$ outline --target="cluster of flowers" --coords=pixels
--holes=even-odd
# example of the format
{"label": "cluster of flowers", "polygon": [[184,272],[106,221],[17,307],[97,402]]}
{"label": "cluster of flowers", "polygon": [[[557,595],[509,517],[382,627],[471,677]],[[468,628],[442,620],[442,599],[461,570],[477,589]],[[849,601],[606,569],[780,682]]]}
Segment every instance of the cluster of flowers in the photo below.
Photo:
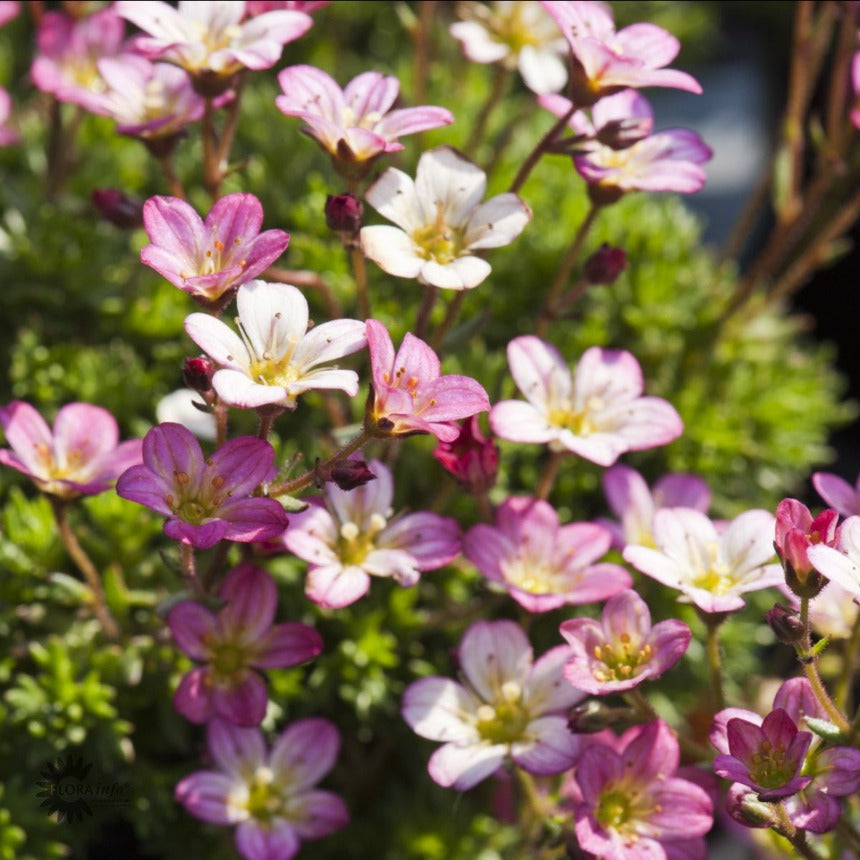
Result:
{"label": "cluster of flowers", "polygon": [[[347,824],[348,812],[338,795],[314,788],[336,761],[340,738],[332,722],[314,717],[288,725],[268,752],[261,728],[269,699],[263,671],[306,663],[324,648],[318,632],[301,622],[277,622],[278,588],[270,573],[248,561],[230,570],[216,588],[196,575],[195,552],[229,541],[288,551],[308,563],[306,596],[330,610],[352,605],[369,591],[372,577],[387,577],[406,587],[461,555],[529,614],[606,600],[600,620],[576,617],[560,625],[561,643],[536,660],[523,630],[511,621],[477,621],[466,630],[456,653],[462,682],[438,676],[417,679],[403,695],[402,716],[418,735],[445,744],[430,757],[429,773],[438,784],[466,791],[507,764],[537,776],[566,774],[560,794],[581,849],[600,857],[703,857],[716,794],[704,771],[681,767],[677,735],[652,712],[619,737],[607,730],[586,735],[568,715],[588,697],[630,692],[674,667],[688,649],[692,631],[678,619],[653,621],[626,567],[603,558],[613,549],[641,573],[681,593],[713,627],[744,606],[743,593],[785,584],[802,607],[839,587],[860,599],[860,493],[834,476],[817,475],[816,487],[833,509],[815,518],[798,502],[787,500],[776,513],[750,510],[728,523],[709,520],[710,491],[696,475],[667,475],[650,490],[641,475],[617,461],[623,454],[669,444],[684,431],[680,416],[666,400],[645,395],[641,366],[629,351],[587,348],[573,370],[556,347],[534,334],[515,337],[506,348],[511,377],[524,398],[496,402],[469,376],[443,374],[437,352],[410,332],[397,350],[380,320],[336,319],[310,326],[308,303],[298,287],[265,279],[290,242],[284,230],[262,230],[263,208],[253,194],[237,193],[218,198],[204,219],[180,196],[154,196],[143,206],[142,221],[150,240],[140,259],[201,305],[184,329],[206,356],[189,360],[186,376],[216,419],[216,448],[209,456],[184,424],[163,420],[141,439],[120,443],[116,420],[101,407],[78,403],[61,408],[51,430],[33,406],[17,400],[0,410],[6,441],[0,462],[28,475],[60,507],[107,488],[164,516],[164,535],[179,543],[191,598],[176,603],[166,617],[175,645],[196,663],[173,695],[176,710],[193,723],[205,724],[213,769],[193,773],[177,785],[176,797],[193,815],[210,822],[236,826],[236,848],[245,858],[291,858],[302,840],[320,838]],[[678,41],[658,27],[640,23],[618,31],[601,3],[548,2],[472,5],[451,31],[474,61],[517,65],[542,106],[560,118],[546,150],[570,154],[597,208],[632,190],[693,192],[701,188],[710,151],[693,131],[653,131],[652,109],[636,89],[652,85],[700,91],[692,76],[666,67],[678,53]],[[307,32],[316,3],[118,3],[84,18],[51,11],[43,15],[32,77],[42,90],[116,120],[118,132],[140,138],[159,157],[168,153],[185,126],[236,100],[237,73],[273,67],[285,44]],[[364,199],[395,226],[362,226],[352,210],[347,243],[388,273],[440,289],[472,290],[492,273],[483,252],[512,243],[530,222],[531,210],[513,191],[484,200],[488,177],[461,153],[443,145],[420,156],[415,178],[389,167],[365,190]],[[714,773],[732,781],[728,811],[746,826],[782,826],[771,803],[791,797],[787,813],[794,827],[820,834],[837,826],[840,797],[860,789],[860,750],[813,736],[801,726],[845,721],[804,679],[783,684],[767,717],[735,709],[721,710],[713,725]],[[497,440],[545,446],[554,469],[573,454],[605,468],[604,488],[616,521],[563,523],[548,498],[551,481],[532,496],[510,496],[464,534],[455,520],[426,511],[394,515],[394,478],[386,464],[355,457],[367,442],[431,433],[438,441],[434,457],[470,491],[485,501],[498,469],[499,447],[483,435],[476,416],[483,411]],[[298,118],[354,189],[381,156],[404,148],[397,138],[453,122],[447,109],[429,106],[391,110],[399,93],[396,79],[367,71],[342,88],[320,69],[299,65],[281,70],[277,109]],[[311,390],[359,393],[359,374],[336,363],[368,347],[371,380],[361,435],[301,479],[283,480],[266,437],[273,421]],[[226,407],[257,410],[261,434],[226,439]],[[288,518],[282,500],[316,481],[323,492]],[[235,297],[237,330],[219,318]],[[125,41],[124,20],[144,32]],[[787,630],[793,609],[772,621]]]}

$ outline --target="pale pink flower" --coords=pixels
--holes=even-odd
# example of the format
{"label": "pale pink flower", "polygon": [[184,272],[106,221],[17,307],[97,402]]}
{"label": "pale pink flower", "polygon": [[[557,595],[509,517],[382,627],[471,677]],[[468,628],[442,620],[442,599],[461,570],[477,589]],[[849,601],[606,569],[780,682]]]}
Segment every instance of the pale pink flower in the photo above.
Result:
{"label": "pale pink flower", "polygon": [[239,727],[215,718],[207,725],[207,744],[210,757],[217,769],[193,772],[176,786],[175,797],[191,815],[209,823],[236,827],[235,848],[243,860],[290,860],[298,853],[301,841],[320,839],[345,826],[349,820],[348,812],[340,796],[314,787],[334,765],[340,745],[339,733],[328,720],[312,718],[291,723],[279,736],[269,752],[260,729]]}
{"label": "pale pink flower", "polygon": [[529,498],[515,497],[506,499],[497,510],[494,525],[479,524],[471,528],[464,537],[463,553],[489,581],[502,585],[520,605],[530,612],[544,612],[566,605],[579,605],[603,600],[631,587],[632,581],[626,570],[618,564],[597,562],[611,547],[611,535],[607,529],[594,523],[573,523],[561,526],[556,511],[545,501]]}
{"label": "pale pink flower", "polygon": [[856,600],[860,600],[860,516],[851,516],[840,525],[837,531],[835,545],[817,544],[808,548],[807,555],[809,561],[822,576],[842,587]]}
{"label": "pale pink flower", "polygon": [[489,5],[467,2],[458,4],[458,13],[464,20],[451,25],[450,32],[461,44],[468,59],[477,63],[501,63],[508,69],[518,69],[527,87],[536,93],[559,91],[567,81],[567,68],[561,57],[567,55],[567,45],[554,21],[535,3],[528,0],[499,0]]}
{"label": "pale pink flower", "polygon": [[812,483],[819,495],[829,507],[834,508],[841,516],[846,517],[860,515],[860,475],[856,478],[854,487],[835,473],[817,472],[812,474]]}
{"label": "pale pink flower", "polygon": [[570,451],[602,466],[612,465],[625,451],[646,449],[669,443],[682,434],[683,424],[674,408],[664,399],[642,396],[643,382],[640,365],[630,352],[591,347],[583,354],[573,375],[556,348],[536,337],[527,335],[513,339],[507,349],[509,365],[515,382],[528,401],[503,401],[495,405],[490,414],[490,425],[497,436],[508,441],[547,444],[555,451]]}
{"label": "pale pink flower", "polygon": [[373,384],[372,402],[369,406],[366,421],[371,432],[380,436],[403,436],[418,433],[431,433],[442,441],[452,441],[460,435],[457,426],[451,423],[489,409],[489,399],[483,387],[474,379],[459,375],[440,375],[441,367],[438,357],[425,342],[407,332],[396,355],[389,333],[381,322],[371,319],[366,322],[367,342],[370,355]]}
{"label": "pale pink flower", "polygon": [[505,193],[481,202],[486,190],[486,173],[450,147],[438,147],[423,154],[419,160],[415,181],[400,170],[389,168],[366,191],[365,198],[378,212],[398,226],[379,225],[362,228],[360,235],[362,251],[387,273],[445,289],[463,290],[475,287],[490,274],[491,267],[477,252],[510,244],[523,230],[531,218],[531,209],[514,194]]}
{"label": "pale pink flower", "polygon": [[16,17],[17,17],[20,12],[20,3],[15,0],[0,0],[0,27],[4,26]]}
{"label": "pale pink flower", "polygon": [[652,523],[656,510],[669,507],[688,507],[706,513],[711,503],[711,492],[703,478],[690,474],[667,474],[660,478],[650,490],[644,479],[637,471],[623,464],[616,464],[605,472],[602,479],[603,487],[609,506],[620,522],[602,519],[597,520],[613,533],[613,546],[620,549],[629,544],[653,546]]}
{"label": "pale pink flower", "polygon": [[255,278],[284,252],[289,242],[289,234],[279,229],[260,232],[263,219],[262,205],[253,194],[235,193],[220,198],[203,220],[187,202],[178,198],[157,196],[146,201],[143,212],[144,224],[151,243],[141,250],[141,261],[155,270],[170,282],[206,305],[226,301],[236,288]]}
{"label": "pale pink flower", "polygon": [[213,375],[212,384],[219,397],[228,404],[245,408],[274,405],[293,410],[301,393],[315,389],[340,389],[354,397],[358,390],[358,377],[355,371],[331,367],[330,362],[359,350],[366,344],[365,324],[357,320],[345,319],[331,321],[309,328],[308,304],[301,292],[294,286],[257,280],[240,286],[237,297],[239,336],[225,323],[208,314],[196,313],[186,318],[185,328],[192,340],[222,368]]}
{"label": "pale pink flower", "polygon": [[680,47],[678,40],[664,29],[649,23],[636,23],[617,32],[608,5],[588,0],[542,0],[541,4],[559,26],[571,49],[573,59],[571,91],[577,106],[587,107],[602,98],[629,87],[636,88],[655,86],[676,88],[695,93],[702,92],[699,83],[687,73],[664,67],[678,55]]}
{"label": "pale pink flower", "polygon": [[302,128],[331,155],[337,168],[348,174],[363,175],[381,153],[401,151],[404,147],[397,139],[401,136],[447,125],[453,122],[453,116],[446,108],[427,106],[391,110],[397,98],[400,83],[392,76],[384,76],[378,72],[366,72],[355,78],[342,90],[332,78],[320,69],[305,64],[284,68],[277,77],[284,93],[276,98],[276,105],[284,114],[301,118],[307,124]]}
{"label": "pale pink flower", "polygon": [[314,629],[302,623],[273,624],[278,604],[277,585],[265,570],[243,563],[229,573],[219,589],[218,599],[227,603],[216,613],[192,600],[181,601],[168,612],[167,621],[176,644],[187,655],[202,665],[188,672],[182,679],[174,696],[174,708],[194,723],[204,723],[217,716],[239,725],[258,726],[265,715],[268,698],[266,683],[256,670],[291,667],[316,657],[322,651],[322,639]]}
{"label": "pale pink flower", "polygon": [[72,18],[60,12],[46,12],[42,18],[37,35],[37,53],[31,68],[31,76],[37,88],[52,95],[59,101],[77,104],[91,112],[101,114],[106,112],[103,99],[107,87],[98,68],[99,59],[119,56],[123,49],[124,23],[113,8],[105,8],[83,18]]}
{"label": "pale pink flower", "polygon": [[313,500],[305,511],[290,516],[290,524],[283,538],[286,548],[309,563],[306,593],[311,600],[326,607],[337,608],[351,604],[368,592],[372,576],[392,578],[401,586],[413,586],[418,582],[421,572],[440,568],[454,559],[460,552],[460,529],[455,520],[427,512],[417,512],[394,517],[392,507],[394,489],[391,471],[379,461],[373,460],[368,466],[377,479],[347,492],[331,484],[327,484],[324,500]]}
{"label": "pale pink flower", "polygon": [[250,496],[272,474],[274,459],[273,447],[257,437],[244,436],[231,439],[206,459],[192,432],[179,424],[164,423],[152,428],[143,439],[143,464],[134,466],[123,473],[117,483],[117,495],[146,506],[168,517],[163,530],[168,537],[201,549],[209,548],[222,540],[249,542],[274,538],[283,532],[288,522],[282,505],[274,499]]}
{"label": "pale pink flower", "polygon": [[597,735],[585,746],[567,788],[574,802],[575,831],[579,847],[593,856],[615,860],[644,860],[650,858],[665,860],[705,860],[707,853],[704,837],[713,824],[713,803],[703,788],[678,775],[679,755],[678,741],[668,725],[660,720],[631,728],[618,739]]}
{"label": "pale pink flower", "polygon": [[[600,100],[591,110],[591,122],[581,111],[572,115],[569,125],[584,140],[574,149],[573,162],[577,171],[594,191],[616,196],[631,191],[694,193],[704,186],[707,176],[700,165],[712,158],[713,152],[694,131],[682,128],[650,133],[653,114],[648,101],[634,90],[629,89]],[[560,95],[544,95],[538,100],[542,106],[561,118],[572,106],[572,102]],[[626,128],[633,128],[634,142],[623,147],[614,148],[600,141],[603,137],[622,136]]]}
{"label": "pale pink flower", "polygon": [[635,591],[625,590],[610,598],[604,606],[600,621],[587,618],[572,619],[561,623],[560,632],[573,650],[564,668],[565,678],[577,688],[596,695],[606,695],[630,689],[649,679],[656,679],[679,661],[689,646],[692,633],[687,625],[675,619],[666,620],[652,626],[650,612],[646,603]]}
{"label": "pale pink flower", "polygon": [[199,88],[205,89],[209,83],[222,90],[232,75],[244,68],[255,70],[268,69],[280,60],[284,45],[302,36],[312,25],[312,19],[304,13],[293,10],[276,10],[245,19],[246,3],[227,0],[180,0],[177,9],[164,2],[137,2],[133,0],[121,0],[115,4],[116,12],[148,34],[135,40],[136,51],[149,58],[174,63],[189,72]]}
{"label": "pale pink flower", "polygon": [[474,623],[464,635],[457,651],[463,684],[437,676],[420,679],[409,686],[403,696],[402,715],[416,734],[445,744],[430,757],[428,769],[433,780],[443,786],[466,791],[496,771],[508,760],[529,773],[540,775],[558,774],[568,769],[576,759],[580,741],[568,729],[566,712],[585,696],[562,679],[562,667],[568,652],[566,645],[553,648],[533,663],[533,651],[525,634],[515,623],[506,620]]}
{"label": "pale pink flower", "polygon": [[67,404],[58,411],[51,430],[34,407],[24,401],[14,401],[0,409],[0,422],[11,449],[0,449],[0,463],[15,469],[30,478],[42,492],[65,499],[101,493],[113,485],[119,475],[130,467],[141,462],[142,440],[134,439],[119,443],[119,433],[116,421],[106,409],[84,403]]}
{"label": "pale pink flower", "polygon": [[12,100],[7,90],[0,86],[0,146],[10,146],[16,144],[20,139],[20,134],[13,128],[7,124],[11,116],[12,110]]}
{"label": "pale pink flower", "polygon": [[704,613],[718,613],[735,611],[746,605],[740,594],[780,585],[783,580],[783,568],[771,561],[774,555],[773,540],[775,520],[769,512],[762,510],[747,511],[730,522],[721,531],[700,511],[684,508],[666,508],[655,512],[653,523],[653,538],[656,548],[629,545],[623,552],[624,559],[642,572],[669,587],[679,590]]}

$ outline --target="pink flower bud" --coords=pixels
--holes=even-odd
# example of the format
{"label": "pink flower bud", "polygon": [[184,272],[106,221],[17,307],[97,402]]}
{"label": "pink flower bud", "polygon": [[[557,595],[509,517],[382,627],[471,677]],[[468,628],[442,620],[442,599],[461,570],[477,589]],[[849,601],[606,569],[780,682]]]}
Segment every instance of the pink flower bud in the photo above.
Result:
{"label": "pink flower bud", "polygon": [[591,284],[604,284],[609,285],[615,282],[622,271],[627,268],[627,256],[624,250],[605,243],[585,261],[583,275],[586,281]]}
{"label": "pink flower bud", "polygon": [[107,188],[105,189],[95,189],[91,195],[92,202],[101,215],[108,221],[121,229],[132,229],[143,225],[142,202],[117,189]]}
{"label": "pink flower bud", "polygon": [[777,602],[772,609],[765,613],[765,620],[771,628],[779,641],[785,644],[791,644],[799,641],[803,638],[804,626],[799,617],[799,612]]}
{"label": "pink flower bud", "polygon": [[331,480],[342,490],[348,491],[362,486],[370,481],[375,480],[376,476],[370,469],[365,461],[354,459],[336,461],[327,471],[327,480]]}
{"label": "pink flower bud", "polygon": [[206,394],[212,390],[212,378],[215,371],[214,363],[207,356],[186,357],[183,367],[183,380],[186,386],[202,394]]}
{"label": "pink flower bud", "polygon": [[327,195],[325,207],[325,214],[327,226],[332,230],[341,233],[345,233],[353,237],[357,235],[362,225],[363,205],[359,198],[351,193],[336,195]]}
{"label": "pink flower bud", "polygon": [[776,512],[776,522],[774,548],[785,571],[787,585],[798,596],[811,598],[818,594],[825,584],[825,580],[815,569],[808,557],[808,548],[818,544],[835,546],[838,514],[834,509],[827,509],[814,519],[806,506],[794,499],[785,499],[779,505]]}
{"label": "pink flower bud", "polygon": [[473,416],[462,423],[459,436],[451,442],[439,442],[432,454],[436,460],[452,475],[458,480],[463,488],[473,493],[484,493],[495,484],[498,467],[498,447],[493,440],[482,435],[477,416]]}

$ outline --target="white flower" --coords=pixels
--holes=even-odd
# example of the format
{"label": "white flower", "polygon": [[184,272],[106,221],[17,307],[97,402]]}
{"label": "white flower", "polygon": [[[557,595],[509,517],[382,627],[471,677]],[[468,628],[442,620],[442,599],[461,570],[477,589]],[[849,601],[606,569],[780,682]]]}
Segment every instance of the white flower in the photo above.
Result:
{"label": "white flower", "polygon": [[374,226],[362,228],[360,236],[362,251],[386,272],[399,277],[416,278],[422,283],[445,289],[471,289],[483,281],[491,271],[490,265],[473,252],[510,244],[520,233],[531,218],[531,211],[515,194],[505,193],[481,203],[486,189],[486,174],[473,163],[449,147],[439,147],[423,154],[419,160],[415,181],[398,169],[388,168],[367,190],[366,199],[378,212],[398,226]]}
{"label": "white flower", "polygon": [[183,425],[199,438],[208,441],[215,441],[217,433],[216,426],[216,420],[214,414],[197,409],[194,405],[194,401],[201,402],[202,398],[197,392],[189,388],[184,388],[172,392],[161,399],[156,406],[155,412],[158,423],[177,423]]}
{"label": "white flower", "polygon": [[195,312],[184,321],[187,334],[222,368],[213,375],[213,387],[222,400],[231,405],[247,408],[275,405],[294,410],[298,394],[311,389],[340,389],[354,397],[358,390],[358,377],[354,371],[318,366],[357,351],[366,344],[364,322],[350,319],[334,320],[308,329],[308,305],[302,293],[294,286],[254,280],[240,287],[237,294],[239,336],[224,323],[207,314]]}

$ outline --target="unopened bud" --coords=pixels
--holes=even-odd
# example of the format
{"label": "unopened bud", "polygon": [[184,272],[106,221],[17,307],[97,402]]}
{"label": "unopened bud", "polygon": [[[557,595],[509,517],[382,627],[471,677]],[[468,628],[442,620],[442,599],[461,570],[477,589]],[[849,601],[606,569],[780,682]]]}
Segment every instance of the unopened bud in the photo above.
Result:
{"label": "unopened bud", "polygon": [[609,121],[597,130],[596,138],[600,143],[615,150],[623,150],[648,137],[653,127],[653,121],[650,117],[631,118]]}
{"label": "unopened bud", "polygon": [[590,284],[603,284],[608,285],[614,283],[622,271],[627,268],[627,256],[624,250],[605,243],[586,260],[583,269],[584,279]]}
{"label": "unopened bud", "polygon": [[458,438],[450,442],[439,442],[433,452],[433,456],[449,473],[455,477],[464,489],[474,493],[484,493],[495,484],[498,467],[498,446],[490,439],[484,437],[481,432],[477,415],[463,422]]}
{"label": "unopened bud", "polygon": [[568,728],[571,732],[587,734],[596,733],[606,729],[614,723],[614,714],[610,708],[598,700],[589,700],[573,708],[568,717]]}
{"label": "unopened bud", "polygon": [[739,823],[749,828],[764,828],[772,826],[777,820],[777,814],[773,804],[760,800],[756,793],[750,791],[747,786],[736,783],[729,790],[726,801],[726,808],[732,818]]}
{"label": "unopened bud", "polygon": [[206,394],[212,390],[212,377],[215,371],[214,363],[206,356],[186,358],[183,367],[183,381],[190,388],[202,394]]}
{"label": "unopened bud", "polygon": [[328,195],[325,204],[325,216],[328,227],[335,232],[346,234],[350,237],[356,237],[362,225],[363,207],[362,202],[352,192],[338,195]]}
{"label": "unopened bud", "polygon": [[771,610],[765,613],[765,620],[771,628],[779,641],[785,644],[790,644],[800,641],[804,634],[804,626],[797,611],[780,603],[776,603]]}
{"label": "unopened bud", "polygon": [[370,481],[376,479],[376,475],[370,470],[366,462],[356,459],[337,460],[327,471],[327,478],[335,483],[340,489],[348,491],[364,485]]}
{"label": "unopened bud", "polygon": [[143,206],[141,202],[118,189],[108,188],[104,189],[95,189],[90,196],[94,206],[105,219],[120,229],[132,229],[143,225],[142,210]]}

